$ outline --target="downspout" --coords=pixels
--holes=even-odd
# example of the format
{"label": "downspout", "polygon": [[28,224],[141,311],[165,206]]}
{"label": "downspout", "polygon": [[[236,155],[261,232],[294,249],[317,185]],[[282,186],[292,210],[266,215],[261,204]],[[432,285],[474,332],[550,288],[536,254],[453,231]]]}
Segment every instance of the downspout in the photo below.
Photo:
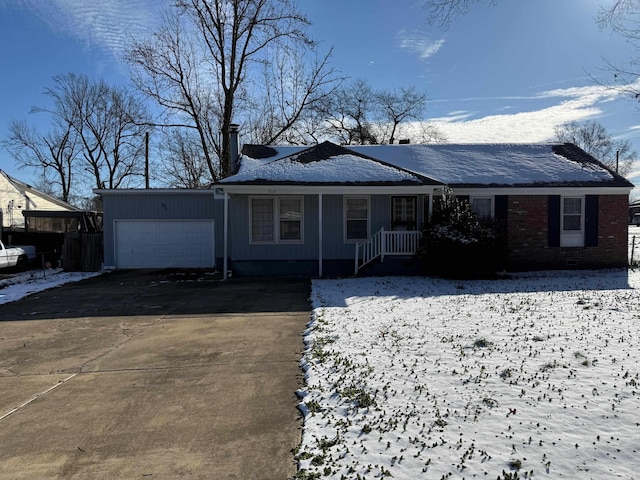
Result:
{"label": "downspout", "polygon": [[228,194],[225,190],[224,195],[224,211],[223,234],[224,238],[223,245],[223,280],[227,280],[228,264]]}
{"label": "downspout", "polygon": [[318,234],[319,254],[318,258],[319,263],[318,267],[319,271],[319,278],[322,278],[323,274],[323,231],[322,227],[323,219],[323,196],[321,192],[318,195],[319,208],[318,206]]}

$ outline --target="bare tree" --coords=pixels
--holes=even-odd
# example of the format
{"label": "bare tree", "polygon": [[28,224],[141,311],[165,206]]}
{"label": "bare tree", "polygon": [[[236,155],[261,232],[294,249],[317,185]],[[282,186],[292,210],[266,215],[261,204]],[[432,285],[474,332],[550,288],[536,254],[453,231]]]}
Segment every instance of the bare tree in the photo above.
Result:
{"label": "bare tree", "polygon": [[66,126],[70,128],[81,159],[82,171],[96,188],[118,188],[141,179],[143,174],[142,161],[144,150],[144,126],[148,121],[148,114],[143,104],[123,87],[114,87],[107,84],[102,80],[95,82],[90,81],[87,76],[69,73],[54,77],[54,86],[44,91],[53,101],[53,107],[45,108],[35,108],[34,111],[49,113],[57,124]]}
{"label": "bare tree", "polygon": [[206,60],[210,67],[213,78],[218,82],[221,89],[221,110],[220,129],[222,136],[220,161],[222,177],[230,174],[230,143],[229,132],[237,106],[237,97],[240,93],[252,64],[266,61],[269,47],[290,42],[310,46],[314,45],[305,31],[310,22],[303,14],[299,13],[293,0],[178,0],[178,4],[193,20],[198,29],[207,54]]}
{"label": "bare tree", "polygon": [[[276,49],[271,56],[271,61],[263,65],[262,78],[258,81],[262,87],[256,89],[252,96],[256,98],[254,105],[248,114],[249,131],[254,143],[273,144],[278,142],[293,143],[300,143],[301,131],[314,125],[312,120],[321,109],[321,105],[330,97],[342,80],[328,64],[332,51],[321,57],[316,56],[311,60],[307,60],[310,52],[308,48],[302,49],[287,45]],[[319,132],[307,132],[313,137]]]}
{"label": "bare tree", "polygon": [[307,36],[308,19],[296,10],[294,0],[176,0],[173,11],[166,14],[163,26],[149,39],[135,43],[127,58],[134,67],[133,81],[143,93],[156,101],[167,115],[157,124],[168,127],[186,127],[196,131],[208,166],[209,177],[215,181],[229,174],[230,146],[228,133],[231,123],[241,123],[248,138],[261,143],[272,143],[298,137],[292,130],[307,120],[308,112],[331,91],[338,79],[328,63],[332,52],[309,61],[315,51],[315,43]]}
{"label": "bare tree", "polygon": [[171,187],[195,189],[210,185],[213,180],[208,167],[208,162],[203,153],[200,142],[193,130],[175,128],[167,131],[159,147],[162,151],[161,160],[163,167],[162,177]]}
{"label": "bare tree", "polygon": [[320,130],[325,137],[334,138],[343,145],[394,143],[401,131],[411,131],[416,141],[423,143],[443,143],[446,137],[433,125],[415,121],[408,129],[401,126],[411,120],[419,120],[427,101],[426,95],[412,86],[377,92],[365,79],[357,79],[341,85],[330,98],[325,100],[321,119],[325,126],[325,131]]}
{"label": "bare tree", "polygon": [[383,140],[384,143],[393,144],[399,124],[409,119],[418,119],[424,110],[427,100],[426,94],[418,91],[414,86],[409,87],[404,87],[399,90],[389,90],[381,92],[377,94],[377,100],[383,117],[382,120],[387,127],[387,131]]}
{"label": "bare tree", "polygon": [[221,152],[218,132],[220,127],[218,123],[221,112],[217,86],[212,79],[208,79],[201,65],[201,56],[196,46],[196,40],[189,32],[189,25],[185,25],[186,20],[184,16],[165,13],[163,23],[159,29],[151,38],[134,43],[126,58],[133,67],[132,76],[133,82],[142,93],[156,102],[163,109],[164,119],[157,126],[187,128],[196,131],[201,150],[208,169],[208,176],[215,180],[219,179],[220,173],[217,158]]}
{"label": "bare tree", "polygon": [[[625,38],[629,44],[640,51],[640,0],[615,0],[605,7],[601,7],[597,20],[600,29],[609,29]],[[617,64],[605,59],[606,68],[613,75],[615,86],[618,90],[636,100],[640,100],[640,87],[637,80],[640,75],[640,70],[638,66],[640,59],[637,54],[624,64]]]}
{"label": "bare tree", "polygon": [[448,142],[448,138],[435,124],[429,123],[420,122],[417,129],[416,134],[416,142],[423,144],[443,144]]}
{"label": "bare tree", "polygon": [[361,144],[375,144],[379,143],[374,126],[377,121],[378,110],[377,95],[369,83],[363,79],[356,79],[339,88],[331,98],[327,98],[322,110],[328,124],[330,134],[338,138],[339,142],[346,145]]}
{"label": "bare tree", "polygon": [[425,0],[424,5],[427,12],[427,18],[430,23],[439,23],[441,28],[448,28],[453,20],[458,17],[467,13],[473,5],[485,3],[491,5],[495,4],[497,0]]}
{"label": "bare tree", "polygon": [[47,182],[51,191],[65,202],[69,201],[77,162],[78,152],[75,135],[70,124],[62,122],[58,122],[51,131],[43,135],[39,134],[34,128],[30,128],[25,120],[12,120],[8,127],[9,133],[6,139],[0,143],[9,151],[20,167],[30,167],[40,172],[43,177],[44,182]]}
{"label": "bare tree", "polygon": [[617,171],[619,174],[624,176],[630,172],[634,162],[637,158],[637,153],[633,150],[631,142],[628,140],[614,139],[609,133],[604,126],[595,121],[586,121],[582,122],[572,121],[555,128],[556,141],[572,143],[580,147],[613,171]]}

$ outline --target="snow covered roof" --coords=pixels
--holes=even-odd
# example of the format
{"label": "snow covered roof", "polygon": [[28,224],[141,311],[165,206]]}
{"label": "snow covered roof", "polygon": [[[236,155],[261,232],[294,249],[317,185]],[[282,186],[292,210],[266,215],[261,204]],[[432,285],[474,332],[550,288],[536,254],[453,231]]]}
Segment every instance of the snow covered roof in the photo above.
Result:
{"label": "snow covered roof", "polygon": [[410,171],[330,142],[325,142],[318,145],[291,150],[283,149],[279,151],[268,147],[255,147],[250,151],[255,155],[270,155],[261,162],[245,156],[237,174],[222,180],[222,183],[248,183],[263,184],[267,183],[290,184],[333,185],[337,184],[358,185],[401,185],[405,184],[422,185],[435,185],[440,184],[419,173]]}
{"label": "snow covered roof", "polygon": [[245,145],[241,164],[237,174],[224,180],[223,183],[241,183],[368,184],[413,182],[420,181],[424,184],[443,184],[460,187],[500,186],[505,187],[568,186],[599,186],[632,187],[630,182],[609,170],[581,149],[571,144],[478,144],[338,146],[328,142],[313,147],[283,146],[278,147]]}

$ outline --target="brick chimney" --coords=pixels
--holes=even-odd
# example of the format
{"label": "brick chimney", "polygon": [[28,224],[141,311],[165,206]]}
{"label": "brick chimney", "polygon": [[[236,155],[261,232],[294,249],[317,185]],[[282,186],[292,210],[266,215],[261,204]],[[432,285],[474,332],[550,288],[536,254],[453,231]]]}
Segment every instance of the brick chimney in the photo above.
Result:
{"label": "brick chimney", "polygon": [[239,138],[239,124],[230,124],[229,132],[230,140],[230,164],[229,166],[231,176],[236,173],[239,166],[240,149]]}

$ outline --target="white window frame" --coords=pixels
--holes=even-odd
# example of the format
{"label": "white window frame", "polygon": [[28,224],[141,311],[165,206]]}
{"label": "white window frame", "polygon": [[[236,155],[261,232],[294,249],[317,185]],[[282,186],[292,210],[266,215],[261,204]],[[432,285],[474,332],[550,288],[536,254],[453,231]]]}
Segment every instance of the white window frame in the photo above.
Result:
{"label": "white window frame", "polygon": [[[370,196],[364,195],[345,195],[343,198],[343,239],[345,244],[352,244],[357,243],[368,240],[372,234],[370,233],[371,227],[371,203]],[[367,231],[366,238],[351,239],[347,237],[347,225],[348,221],[347,216],[347,206],[348,200],[352,200],[350,199],[366,200],[367,204],[367,216],[366,220],[367,224]]]}
{"label": "white window frame", "polygon": [[470,196],[469,201],[471,209],[475,212],[473,209],[473,205],[475,200],[483,199],[484,200],[489,200],[490,202],[490,212],[489,216],[490,218],[494,218],[495,214],[495,206],[494,197],[492,196]]}
{"label": "white window frame", "polygon": [[[250,196],[248,200],[249,204],[249,243],[253,245],[280,244],[304,244],[304,197],[300,196]],[[273,240],[261,241],[253,240],[253,200],[267,200],[273,200],[273,215],[272,219],[273,231]],[[281,218],[280,210],[281,210],[280,201],[285,200],[298,200],[300,203],[300,239],[285,240],[281,238],[280,224]]]}
{"label": "white window frame", "polygon": [[[560,224],[560,230],[561,234],[560,243],[561,247],[584,247],[585,229],[585,196],[562,196],[561,199]],[[565,230],[565,199],[579,199],[581,203],[580,220],[580,230]],[[566,215],[575,215],[570,213]]]}

